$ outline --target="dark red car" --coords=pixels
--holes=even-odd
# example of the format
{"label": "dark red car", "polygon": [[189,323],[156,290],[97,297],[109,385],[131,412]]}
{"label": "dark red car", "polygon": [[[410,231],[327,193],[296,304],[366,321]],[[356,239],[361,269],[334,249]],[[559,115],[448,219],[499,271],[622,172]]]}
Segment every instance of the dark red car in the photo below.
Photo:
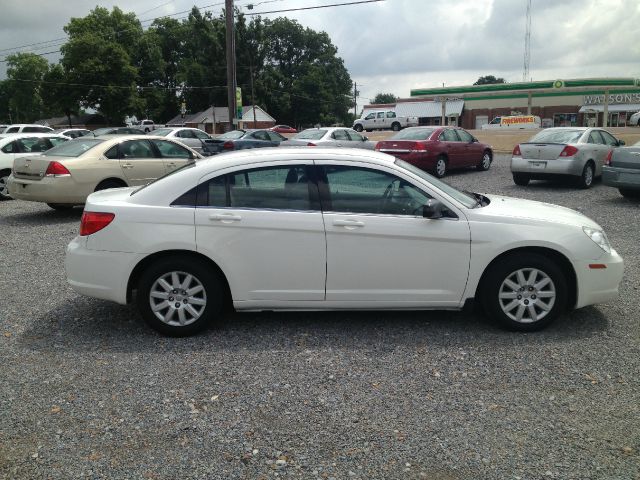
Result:
{"label": "dark red car", "polygon": [[277,125],[275,126],[270,128],[269,130],[274,131],[278,133],[297,133],[296,129],[287,125]]}
{"label": "dark red car", "polygon": [[388,140],[378,142],[375,149],[382,152],[390,154],[434,175],[439,178],[443,177],[450,169],[473,167],[485,171],[490,168],[493,157],[491,146],[481,143],[466,130],[456,127],[426,127],[413,127],[402,130]]}

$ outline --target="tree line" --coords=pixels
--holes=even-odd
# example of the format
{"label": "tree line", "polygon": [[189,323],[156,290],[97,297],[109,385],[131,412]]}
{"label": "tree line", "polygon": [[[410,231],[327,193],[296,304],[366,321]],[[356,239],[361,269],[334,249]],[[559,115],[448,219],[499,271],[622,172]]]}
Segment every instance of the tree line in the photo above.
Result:
{"label": "tree line", "polygon": [[[0,122],[25,123],[48,117],[74,114],[90,108],[98,111],[112,124],[121,124],[125,116],[135,114],[138,118],[149,117],[162,124],[179,113],[181,103],[185,102],[188,113],[194,113],[212,106],[227,106],[227,90],[224,12],[217,16],[194,7],[186,19],[158,18],[145,30],[134,13],[126,13],[117,7],[110,10],[98,6],[85,17],[72,19],[63,29],[69,38],[61,48],[61,60],[51,64],[44,57],[31,53],[17,53],[7,57],[7,79],[0,82]],[[242,89],[244,105],[255,104],[262,107],[281,123],[296,125],[347,123],[353,119],[347,109],[353,106],[351,77],[327,33],[315,31],[287,18],[265,19],[257,16],[249,20],[236,10],[236,53],[237,83]]]}

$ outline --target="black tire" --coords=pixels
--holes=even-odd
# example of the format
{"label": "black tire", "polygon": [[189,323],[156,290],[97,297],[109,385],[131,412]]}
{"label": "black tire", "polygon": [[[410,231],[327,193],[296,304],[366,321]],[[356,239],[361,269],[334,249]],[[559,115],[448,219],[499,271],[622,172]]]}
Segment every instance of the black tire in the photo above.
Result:
{"label": "black tire", "polygon": [[636,199],[640,198],[640,190],[634,189],[623,188],[619,188],[619,193],[623,196],[627,198]]}
{"label": "black tire", "polygon": [[392,130],[397,132],[398,131],[401,129],[401,125],[397,122],[393,122],[391,126]]}
{"label": "black tire", "polygon": [[436,160],[436,163],[433,170],[434,176],[438,177],[436,178],[441,178],[445,176],[447,172],[448,163],[447,159],[444,155],[440,155]]}
{"label": "black tire", "polygon": [[94,191],[107,190],[105,189],[116,188],[120,188],[128,186],[122,182],[121,182],[114,180],[104,180],[97,185]]}
{"label": "black tire", "polygon": [[354,130],[358,132],[362,132],[363,130],[363,129],[362,125],[358,124],[357,123],[354,127]]}
{"label": "black tire", "polygon": [[585,164],[581,175],[577,181],[578,187],[582,189],[586,189],[590,188],[593,184],[594,179],[595,175],[595,168],[593,162],[589,161]]}
{"label": "black tire", "polygon": [[[147,324],[154,329],[164,335],[178,337],[193,335],[209,327],[215,320],[219,320],[223,310],[224,296],[223,283],[216,272],[212,271],[207,265],[191,257],[173,257],[159,259],[147,268],[139,278],[136,302],[139,310]],[[188,290],[165,290],[168,297],[164,302],[168,305],[158,309],[163,302],[162,298],[151,297],[152,287],[156,292],[160,290],[159,280],[166,276],[173,285],[172,272],[176,273],[178,283],[185,283],[188,274],[192,276],[191,283],[183,288],[189,289],[189,285],[202,287],[201,292],[196,292],[191,295],[182,295]],[[180,318],[187,319],[185,325],[180,325]],[[155,302],[157,312],[153,311],[151,302]],[[190,311],[189,307],[197,313],[197,316]]]}
{"label": "black tire", "polygon": [[483,152],[483,154],[482,158],[478,164],[476,168],[481,171],[487,171],[490,169],[492,161],[492,157],[491,152],[487,150]]}
{"label": "black tire", "polygon": [[62,211],[67,211],[72,209],[74,205],[68,204],[51,203],[47,203],[47,205],[51,208],[55,210]]}
{"label": "black tire", "polygon": [[519,173],[513,173],[512,176],[513,176],[513,180],[516,185],[522,186],[526,186],[528,185],[530,181],[530,177],[528,175]]}
{"label": "black tire", "polygon": [[7,180],[11,173],[11,169],[0,170],[0,200],[11,200],[12,198],[8,193],[7,184]]}
{"label": "black tire", "polygon": [[[508,256],[491,265],[482,278],[479,291],[481,303],[487,316],[509,330],[528,332],[539,330],[547,326],[565,311],[568,297],[568,288],[566,275],[557,263],[546,257],[536,253],[522,253]],[[524,283],[518,280],[517,272],[523,272]],[[537,272],[532,283],[528,281],[533,270]],[[546,285],[536,288],[545,279],[551,280]],[[514,298],[500,298],[501,293],[504,296],[514,296]],[[520,314],[522,320],[516,320]],[[515,288],[512,284],[523,289]],[[534,315],[530,314],[533,308]]]}

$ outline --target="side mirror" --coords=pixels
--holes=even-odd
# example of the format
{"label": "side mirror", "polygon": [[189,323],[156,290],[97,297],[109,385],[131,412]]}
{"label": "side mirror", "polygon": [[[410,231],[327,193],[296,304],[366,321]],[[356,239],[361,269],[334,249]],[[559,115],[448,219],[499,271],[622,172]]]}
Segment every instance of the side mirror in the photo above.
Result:
{"label": "side mirror", "polygon": [[618,146],[624,146],[626,144],[624,140],[618,140],[618,143],[617,141]]}
{"label": "side mirror", "polygon": [[366,136],[361,137],[363,138],[363,141],[367,141],[370,139]]}
{"label": "side mirror", "polygon": [[476,138],[476,137],[472,137],[472,141],[469,143],[476,143],[480,141]]}
{"label": "side mirror", "polygon": [[423,217],[430,219],[438,219],[443,217],[443,212],[444,208],[443,204],[439,201],[434,199],[429,199],[423,207]]}

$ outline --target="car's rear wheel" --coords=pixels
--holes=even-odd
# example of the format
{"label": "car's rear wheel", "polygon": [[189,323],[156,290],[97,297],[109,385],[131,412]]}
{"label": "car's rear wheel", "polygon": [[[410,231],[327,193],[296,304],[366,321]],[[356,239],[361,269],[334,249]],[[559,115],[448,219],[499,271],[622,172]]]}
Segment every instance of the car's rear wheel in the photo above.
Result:
{"label": "car's rear wheel", "polygon": [[7,169],[0,171],[0,200],[7,200],[11,199],[10,194],[9,196],[7,183],[11,170]]}
{"label": "car's rear wheel", "polygon": [[525,253],[506,257],[491,267],[483,276],[480,292],[481,296],[480,301],[489,317],[508,329],[522,331],[534,331],[545,327],[558,317],[566,308],[568,289],[566,275],[558,265],[546,257],[535,253]]}
{"label": "car's rear wheel", "polygon": [[153,328],[164,335],[175,336],[188,336],[204,330],[221,314],[224,295],[223,284],[218,275],[205,265],[189,257],[173,257],[159,260],[146,269],[141,276],[138,284],[137,301],[138,307],[145,321]]}
{"label": "car's rear wheel", "polygon": [[492,158],[490,153],[491,152],[485,151],[480,162],[477,166],[477,169],[482,171],[486,171],[490,169],[492,161]]}
{"label": "car's rear wheel", "polygon": [[582,173],[578,180],[578,186],[583,189],[587,189],[591,187],[593,183],[594,177],[594,164],[590,161],[585,164]]}
{"label": "car's rear wheel", "polygon": [[528,175],[519,173],[513,173],[513,180],[516,185],[522,186],[526,186],[528,185],[530,181],[530,177]]}
{"label": "car's rear wheel", "polygon": [[441,178],[445,176],[447,172],[447,160],[445,156],[442,155],[437,158],[436,163],[434,167],[434,174],[437,178]]}
{"label": "car's rear wheel", "polygon": [[71,210],[72,209],[74,205],[72,204],[49,203],[48,203],[47,204],[48,206],[54,210],[63,211]]}
{"label": "car's rear wheel", "polygon": [[115,180],[104,180],[97,185],[94,191],[98,191],[103,190],[114,188],[119,188],[126,187],[126,183]]}
{"label": "car's rear wheel", "polygon": [[619,188],[619,192],[622,196],[635,199],[640,198],[640,190],[634,189],[623,188]]}

